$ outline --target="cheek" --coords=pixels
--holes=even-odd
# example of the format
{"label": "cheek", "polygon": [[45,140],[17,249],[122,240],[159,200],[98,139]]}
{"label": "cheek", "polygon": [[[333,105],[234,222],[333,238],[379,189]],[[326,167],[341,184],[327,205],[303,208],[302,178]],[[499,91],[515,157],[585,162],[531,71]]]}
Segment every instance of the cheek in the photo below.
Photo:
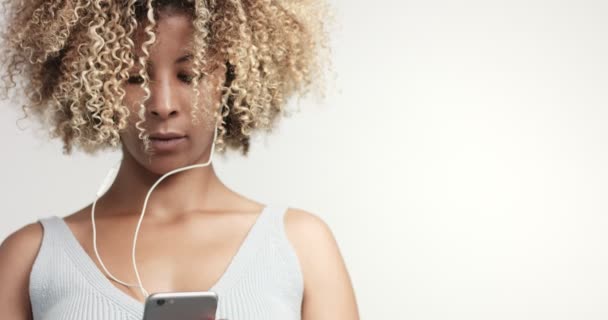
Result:
{"label": "cheek", "polygon": [[[196,113],[204,119],[207,125],[211,125],[214,114],[217,109],[219,105],[219,96],[216,83],[212,81],[207,80],[200,83],[198,87],[199,93],[197,107],[198,111]],[[188,94],[187,98],[189,102],[193,100],[195,93],[193,89],[190,94]]]}
{"label": "cheek", "polygon": [[124,85],[123,90],[125,91],[125,95],[123,99],[123,103],[129,110],[130,115],[129,116],[129,120],[131,123],[134,119],[138,119],[139,106],[138,101],[144,98],[144,93],[143,89],[138,86],[128,85]]}
{"label": "cheek", "polygon": [[132,144],[138,139],[139,131],[136,127],[136,123],[140,121],[139,115],[139,106],[138,101],[143,98],[143,89],[133,86],[122,87],[125,91],[125,95],[121,103],[129,109],[129,114],[127,118],[127,126],[120,133],[121,139],[123,143]]}
{"label": "cheek", "polygon": [[213,100],[211,96],[212,92],[213,92],[212,87],[213,85],[207,81],[200,86],[199,87],[199,107],[202,107],[208,110],[210,110],[211,106],[211,103]]}
{"label": "cheek", "polygon": [[206,81],[201,85],[200,89],[200,96],[201,102],[208,111],[215,111],[219,107],[221,100],[221,89],[220,82],[217,76],[213,78]]}

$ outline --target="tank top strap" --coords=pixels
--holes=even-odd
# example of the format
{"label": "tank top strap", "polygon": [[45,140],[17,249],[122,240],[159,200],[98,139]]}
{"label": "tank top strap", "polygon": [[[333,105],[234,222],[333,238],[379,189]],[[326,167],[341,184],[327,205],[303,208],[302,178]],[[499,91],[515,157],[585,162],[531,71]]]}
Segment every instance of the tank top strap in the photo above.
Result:
{"label": "tank top strap", "polygon": [[280,237],[284,231],[284,220],[285,214],[288,209],[288,206],[283,204],[273,204],[270,209],[268,213],[268,227],[272,228],[272,230],[275,234],[275,236],[277,232]]}
{"label": "tank top strap", "polygon": [[43,226],[43,231],[42,244],[49,246],[56,246],[63,247],[62,241],[63,242],[66,240],[63,231],[63,227],[61,224],[60,217],[56,216],[48,216],[41,218],[37,221]]}

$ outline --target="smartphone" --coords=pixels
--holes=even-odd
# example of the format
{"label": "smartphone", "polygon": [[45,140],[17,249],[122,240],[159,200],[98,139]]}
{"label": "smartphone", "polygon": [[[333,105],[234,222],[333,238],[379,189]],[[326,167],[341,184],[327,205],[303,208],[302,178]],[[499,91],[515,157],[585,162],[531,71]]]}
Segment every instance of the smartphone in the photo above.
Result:
{"label": "smartphone", "polygon": [[215,320],[218,301],[218,297],[215,292],[207,291],[199,291],[197,292],[176,292],[154,293],[150,295],[146,298],[143,317],[143,320],[164,320],[168,319],[191,320]]}

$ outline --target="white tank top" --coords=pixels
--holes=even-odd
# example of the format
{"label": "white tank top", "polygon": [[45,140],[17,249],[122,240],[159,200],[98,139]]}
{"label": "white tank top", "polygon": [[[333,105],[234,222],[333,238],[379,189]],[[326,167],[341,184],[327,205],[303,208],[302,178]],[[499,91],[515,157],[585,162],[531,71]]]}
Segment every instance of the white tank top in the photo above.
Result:
{"label": "white tank top", "polygon": [[[243,320],[248,319],[270,319],[293,320],[301,318],[301,306],[303,295],[303,279],[298,259],[286,235],[283,222],[287,206],[279,205],[267,205],[259,216],[223,275],[210,290],[218,295],[218,308],[215,319]],[[141,320],[143,316],[143,304],[114,286],[85,251],[62,218],[55,216],[50,216],[39,220],[44,230],[41,246],[31,271],[29,291],[34,320],[91,320],[112,319]]]}

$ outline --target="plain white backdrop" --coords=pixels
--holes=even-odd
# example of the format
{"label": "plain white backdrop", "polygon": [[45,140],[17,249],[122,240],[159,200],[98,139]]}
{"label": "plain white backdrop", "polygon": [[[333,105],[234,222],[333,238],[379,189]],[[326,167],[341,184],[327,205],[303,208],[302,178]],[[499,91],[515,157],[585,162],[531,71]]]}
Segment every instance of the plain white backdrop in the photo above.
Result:
{"label": "plain white backdrop", "polygon": [[[325,101],[302,100],[299,113],[283,120],[275,135],[257,139],[248,158],[233,156],[215,161],[221,178],[239,192],[263,202],[281,202],[316,213],[330,225],[338,241],[353,281],[362,319],[606,319],[608,315],[608,221],[606,197],[608,190],[608,33],[608,1],[479,0],[371,1],[333,0],[338,25],[333,33],[334,82],[329,84]],[[47,215],[66,215],[90,203],[99,184],[119,154],[107,154],[94,158],[78,154],[69,158],[62,155],[59,142],[48,142],[36,137],[31,129],[20,131],[14,121],[22,115],[6,102],[0,110],[0,135],[3,139],[0,240],[19,227]],[[27,121],[20,126],[36,127]]]}

